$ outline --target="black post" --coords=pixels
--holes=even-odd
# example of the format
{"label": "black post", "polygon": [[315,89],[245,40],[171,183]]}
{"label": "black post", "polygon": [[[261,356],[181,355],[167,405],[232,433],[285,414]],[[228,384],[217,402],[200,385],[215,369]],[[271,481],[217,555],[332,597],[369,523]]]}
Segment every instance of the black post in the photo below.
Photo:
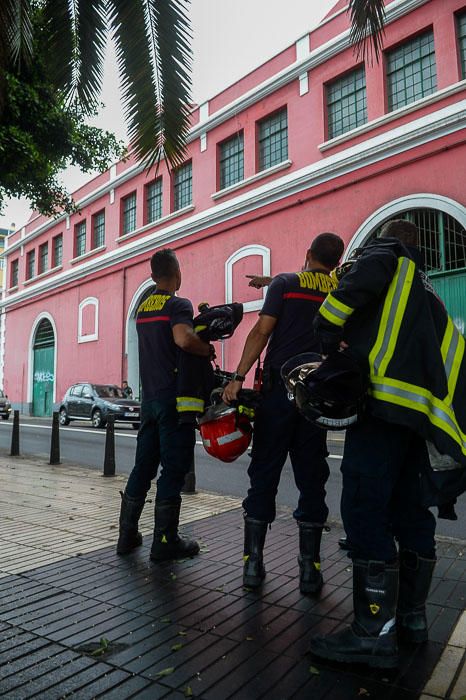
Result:
{"label": "black post", "polygon": [[107,420],[104,462],[103,477],[115,476],[115,448],[114,425],[114,416],[110,415]]}
{"label": "black post", "polygon": [[14,410],[14,414],[12,434],[11,443],[11,449],[10,456],[19,456],[20,452],[19,443],[19,410]]}
{"label": "black post", "polygon": [[182,493],[196,493],[195,465],[194,458],[194,454],[193,456],[190,468],[186,475],[182,490]]}
{"label": "black post", "polygon": [[59,426],[59,413],[54,411],[52,415],[52,429],[51,436],[50,459],[50,464],[55,465],[60,464],[60,449]]}

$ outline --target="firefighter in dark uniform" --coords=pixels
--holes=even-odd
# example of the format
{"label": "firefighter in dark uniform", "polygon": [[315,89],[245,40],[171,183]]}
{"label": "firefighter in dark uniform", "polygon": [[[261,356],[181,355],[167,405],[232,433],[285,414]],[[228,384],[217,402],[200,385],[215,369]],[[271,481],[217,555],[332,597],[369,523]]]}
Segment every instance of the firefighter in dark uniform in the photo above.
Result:
{"label": "firefighter in dark uniform", "polygon": [[243,582],[246,587],[259,587],[265,575],[263,551],[268,524],[274,521],[276,513],[275,501],[282,469],[289,454],[299,495],[298,506],[294,512],[299,528],[300,556],[300,590],[304,593],[319,593],[323,582],[320,566],[320,544],[323,527],[328,515],[328,509],[325,502],[325,485],[330,473],[327,462],[326,431],[313,426],[302,417],[288,397],[286,389],[280,375],[280,368],[288,359],[299,353],[320,350],[310,322],[329,291],[336,286],[329,274],[339,262],[344,246],[342,239],[333,233],[323,233],[316,237],[307,253],[302,272],[281,274],[274,277],[268,289],[259,319],[247,337],[242,356],[233,379],[225,388],[223,398],[228,403],[235,400],[249,370],[255,363],[267,345],[263,373],[262,401],[256,413],[251,463],[249,467],[250,488],[243,504],[245,512],[244,561]]}
{"label": "firefighter in dark uniform", "polygon": [[175,253],[167,248],[155,253],[151,259],[151,275],[156,285],[142,301],[137,311],[136,323],[139,347],[139,363],[143,398],[141,408],[141,426],[138,434],[135,464],[127,483],[122,499],[120,518],[120,534],[117,547],[118,554],[129,553],[143,542],[138,529],[138,523],[151,482],[156,476],[160,464],[162,468],[157,482],[154,536],[150,557],[154,561],[195,555],[200,551],[197,542],[183,539],[177,534],[181,503],[181,491],[185,477],[192,463],[195,443],[195,428],[193,424],[181,424],[177,410],[177,361],[181,350],[201,357],[211,357],[212,347],[201,340],[193,330],[193,308],[190,300],[174,296],[181,284],[181,272]]}
{"label": "firefighter in dark uniform", "polygon": [[352,551],[354,620],[351,626],[332,635],[313,638],[310,651],[323,658],[350,663],[362,662],[374,667],[392,667],[398,664],[397,633],[412,644],[427,640],[425,605],[435,564],[435,520],[421,489],[431,471],[426,439],[432,442],[441,454],[450,455],[457,467],[466,465],[466,370],[464,358],[465,341],[449,317],[422,270],[417,227],[403,220],[393,220],[384,225],[380,238],[370,243],[320,308],[313,324],[327,354],[336,351],[342,340],[369,376],[370,386],[366,414],[361,421],[347,430],[342,465],[343,487],[341,505],[342,518]]}

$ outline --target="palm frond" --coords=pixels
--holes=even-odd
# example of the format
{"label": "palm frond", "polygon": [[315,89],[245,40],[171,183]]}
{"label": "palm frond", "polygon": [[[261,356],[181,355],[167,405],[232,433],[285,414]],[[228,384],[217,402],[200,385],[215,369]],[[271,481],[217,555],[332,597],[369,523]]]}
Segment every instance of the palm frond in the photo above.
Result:
{"label": "palm frond", "polygon": [[109,0],[109,20],[114,34],[123,98],[123,105],[131,143],[137,157],[151,164],[155,162],[161,157],[162,151],[160,110],[154,76],[155,69],[153,56],[150,51],[146,21],[145,3],[141,0]]}
{"label": "palm frond", "polygon": [[385,11],[384,0],[350,0],[349,6],[349,10],[351,21],[351,31],[350,38],[355,47],[358,56],[364,58],[369,57],[372,59],[373,52],[378,62],[383,46],[383,38],[385,19]]}
{"label": "palm frond", "polygon": [[76,58],[75,21],[68,0],[46,0],[43,11],[43,18],[45,29],[44,46],[44,54],[46,58],[48,75],[52,83],[67,94],[71,92],[75,83],[76,65]]}
{"label": "palm frond", "polygon": [[172,167],[176,167],[182,163],[185,157],[185,146],[190,124],[190,105],[192,60],[190,23],[181,1],[172,0],[147,0],[147,11],[151,28],[152,48],[157,70],[157,78],[160,102],[162,129],[162,140],[164,156]]}
{"label": "palm frond", "polygon": [[10,27],[9,46],[10,59],[13,69],[19,73],[23,64],[28,65],[31,63],[33,54],[33,29],[31,15],[31,6],[29,0],[18,0],[14,3],[6,2],[7,5],[13,4],[13,12],[9,19],[14,21]]}
{"label": "palm frond", "polygon": [[106,0],[79,0],[77,24],[78,28],[77,49],[79,64],[79,75],[77,76],[76,95],[81,107],[85,109],[92,109],[101,91],[103,78],[103,71],[107,33]]}

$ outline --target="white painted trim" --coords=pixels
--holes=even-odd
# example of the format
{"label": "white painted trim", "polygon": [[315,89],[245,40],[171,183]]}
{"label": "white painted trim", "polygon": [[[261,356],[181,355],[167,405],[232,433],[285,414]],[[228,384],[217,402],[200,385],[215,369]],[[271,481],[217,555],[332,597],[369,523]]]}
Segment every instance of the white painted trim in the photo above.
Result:
{"label": "white painted trim", "polygon": [[[245,257],[258,256],[262,257],[262,276],[270,276],[270,258],[271,254],[269,248],[258,244],[252,244],[243,247],[234,252],[225,262],[225,295],[226,303],[233,303],[233,268],[234,264]],[[262,290],[262,294],[261,298],[243,303],[244,312],[255,311],[261,309],[266,295],[267,288],[265,286]]]}
{"label": "white painted trim", "polygon": [[27,403],[32,403],[33,397],[33,382],[34,360],[34,353],[33,346],[37,329],[41,321],[45,319],[49,320],[53,328],[55,341],[54,346],[54,372],[53,395],[53,403],[56,403],[57,367],[58,345],[58,338],[56,325],[54,319],[48,312],[42,311],[38,315],[32,324],[28,347],[28,360],[27,383]]}
{"label": "white painted trim", "polygon": [[301,60],[305,58],[309,55],[310,51],[310,37],[308,33],[298,39],[295,43],[296,56],[296,60]]}
{"label": "white painted trim", "polygon": [[125,354],[127,358],[127,380],[130,386],[133,388],[134,396],[138,397],[140,381],[139,374],[139,367],[138,346],[136,324],[134,316],[142,296],[147,289],[154,285],[154,281],[150,277],[142,283],[135,292],[129,305],[126,318],[125,331]]}
{"label": "white painted trim", "polygon": [[44,271],[44,272],[29,279],[23,281],[23,286],[28,286],[45,277],[46,277],[51,274],[54,274],[62,269],[63,265],[59,265]]}
{"label": "white painted trim", "polygon": [[438,194],[428,193],[420,193],[399,198],[382,206],[367,218],[357,231],[351,240],[345,252],[344,259],[346,260],[354,249],[362,246],[374,231],[386,221],[407,210],[413,209],[426,208],[440,210],[456,219],[466,229],[466,208],[461,204],[451,199]]}
{"label": "white painted trim", "polygon": [[240,216],[327,182],[331,182],[368,165],[373,164],[466,128],[466,100],[462,100],[404,125],[399,126],[302,168],[272,180],[262,185],[170,225],[95,258],[18,293],[0,302],[0,307],[7,307],[27,300],[49,289],[55,289],[121,262],[125,262],[141,254],[153,252],[154,247],[165,245],[208,229]]}
{"label": "white painted trim", "polygon": [[211,198],[215,200],[219,199],[245,186],[265,178],[276,173],[289,168],[292,164],[292,160],[288,159],[281,163],[261,171],[230,186],[216,192],[211,195]]}
{"label": "white painted trim", "polygon": [[89,250],[83,254],[74,258],[69,261],[70,265],[74,265],[88,258],[93,256],[94,254],[102,252],[106,250],[106,245],[103,245],[96,248]]}
{"label": "white painted trim", "polygon": [[125,354],[129,353],[128,352],[128,325],[144,292],[152,286],[156,285],[152,279],[153,278],[148,278],[139,286],[133,295],[132,299],[128,308],[126,319],[126,323],[125,328],[126,328],[125,339]]}
{"label": "white painted trim", "polygon": [[332,148],[368,132],[380,126],[384,125],[411,113],[417,110],[435,103],[450,96],[458,93],[466,88],[466,80],[462,80],[454,84],[418,100],[375,119],[321,144],[318,147],[322,153]]}
{"label": "white painted trim", "polygon": [[203,152],[207,149],[207,135],[206,133],[202,133],[200,137],[200,151]]}
{"label": "white painted trim", "polygon": [[309,91],[309,82],[308,73],[305,73],[299,76],[299,95],[302,96],[308,93]]}
{"label": "white painted trim", "polygon": [[[78,344],[90,342],[98,340],[99,320],[99,300],[95,297],[88,297],[81,301],[78,308],[78,336],[77,340]],[[82,330],[83,310],[88,306],[94,306],[94,331],[88,334],[83,334]]]}
{"label": "white painted trim", "polygon": [[189,205],[172,213],[136,229],[128,233],[116,238],[117,245],[123,243],[139,234],[146,232],[155,227],[165,223],[174,219],[179,216],[190,212],[194,210],[194,205]]}
{"label": "white painted trim", "polygon": [[[209,131],[231,118],[235,117],[239,113],[297,78],[302,74],[322,64],[351,46],[350,39],[350,30],[348,29],[325,44],[310,52],[306,58],[296,61],[216,112],[201,123],[196,124],[190,131],[187,141],[189,143],[200,137],[201,133]],[[76,203],[79,208],[85,207],[111,190],[121,185],[129,179],[143,171],[142,163],[138,163],[130,167],[111,181],[105,182]],[[394,0],[386,8],[386,26],[431,0]],[[31,240],[65,218],[65,214],[42,224],[27,234],[26,239]]]}

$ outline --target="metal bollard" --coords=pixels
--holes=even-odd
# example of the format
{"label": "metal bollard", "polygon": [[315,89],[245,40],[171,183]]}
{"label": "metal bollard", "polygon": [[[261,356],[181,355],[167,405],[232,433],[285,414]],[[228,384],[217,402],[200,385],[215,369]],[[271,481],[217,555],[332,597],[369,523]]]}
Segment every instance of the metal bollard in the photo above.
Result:
{"label": "metal bollard", "polygon": [[107,420],[104,461],[103,476],[106,477],[115,476],[115,447],[114,424],[114,416],[110,415]]}
{"label": "metal bollard", "polygon": [[183,483],[182,493],[196,493],[195,465],[194,458],[194,454],[193,456],[190,468],[185,477],[184,484]]}
{"label": "metal bollard", "polygon": [[52,429],[51,436],[50,459],[49,464],[54,465],[60,464],[60,449],[59,426],[59,413],[54,411],[52,415]]}
{"label": "metal bollard", "polygon": [[14,410],[14,415],[12,432],[11,443],[11,447],[10,456],[19,456],[20,452],[19,443],[19,410]]}

